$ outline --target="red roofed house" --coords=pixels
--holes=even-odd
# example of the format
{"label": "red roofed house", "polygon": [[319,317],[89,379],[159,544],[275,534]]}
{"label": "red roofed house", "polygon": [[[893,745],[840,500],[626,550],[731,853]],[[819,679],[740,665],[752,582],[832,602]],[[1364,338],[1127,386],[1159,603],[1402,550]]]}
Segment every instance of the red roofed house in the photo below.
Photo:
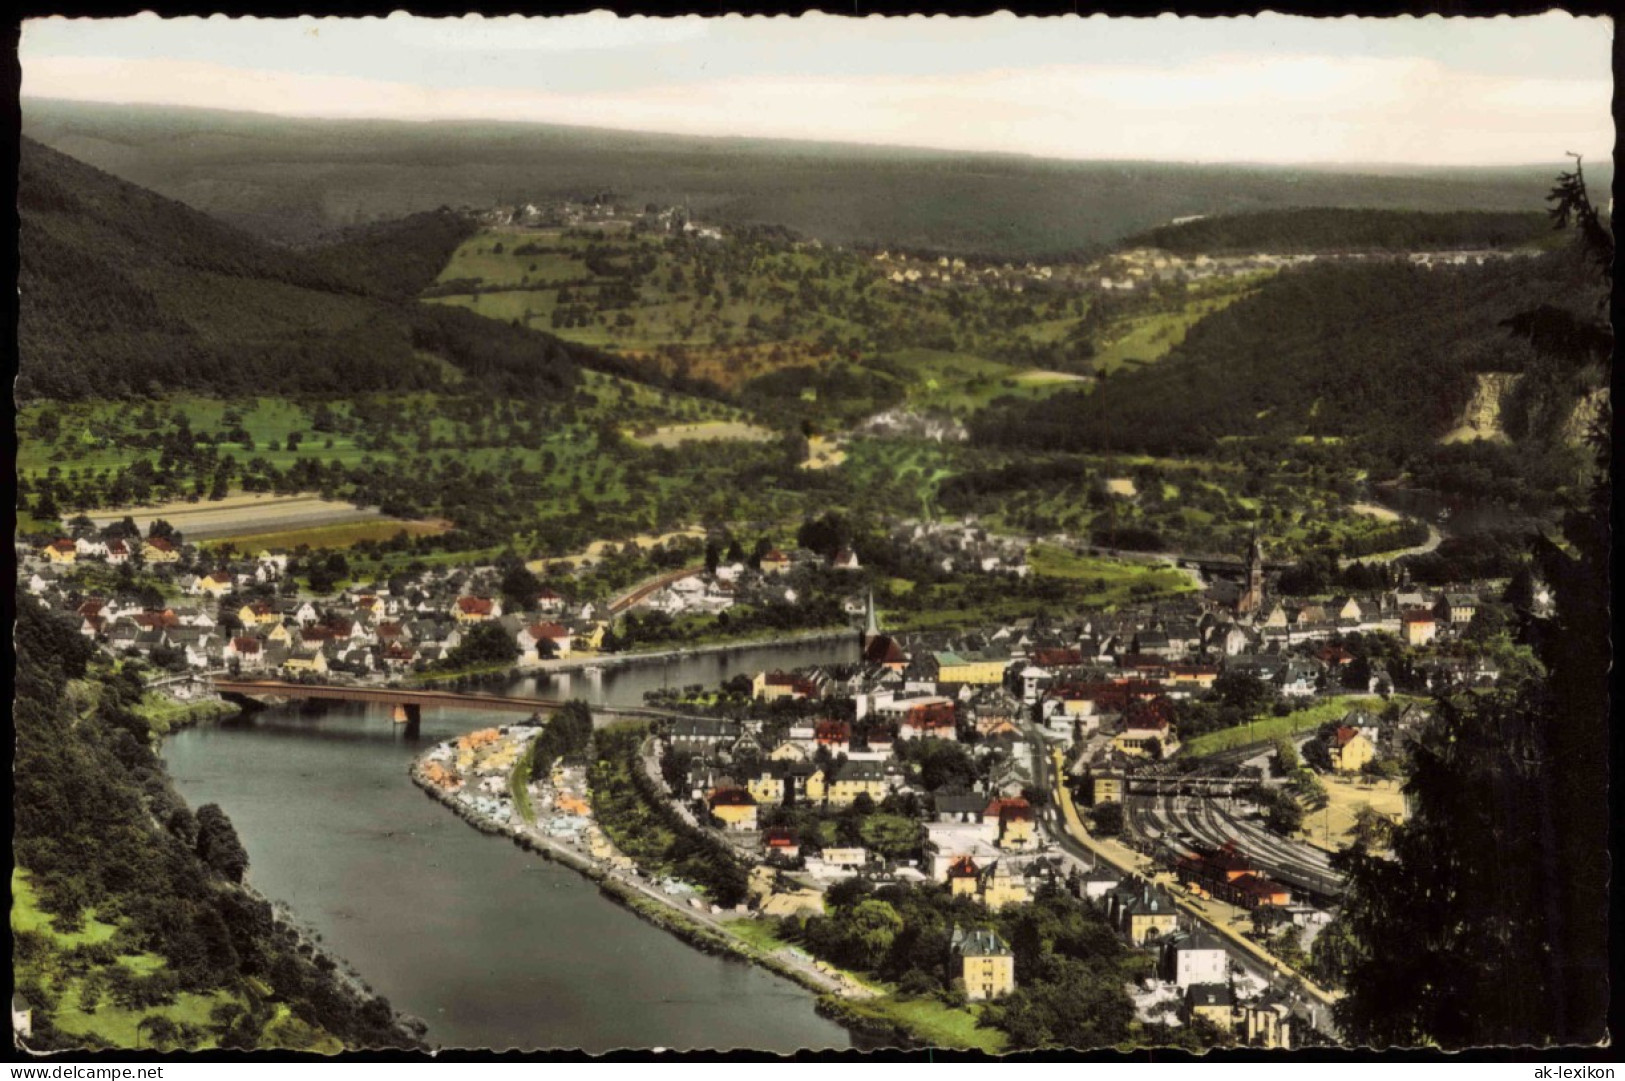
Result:
{"label": "red roofed house", "polygon": [[1435,615],[1431,610],[1417,608],[1404,612],[1401,620],[1406,644],[1415,647],[1427,645],[1434,641],[1437,634],[1437,624]]}
{"label": "red roofed house", "polygon": [[458,622],[467,624],[486,621],[501,616],[500,602],[487,598],[472,596],[459,596],[454,604],[454,615]]}
{"label": "red roofed house", "polygon": [[895,734],[889,727],[870,727],[863,736],[864,743],[871,752],[891,754],[894,747]]}
{"label": "red roofed house", "polygon": [[1328,644],[1322,647],[1315,653],[1315,657],[1330,668],[1338,669],[1351,662],[1355,659],[1352,653],[1340,646]]}
{"label": "red roofed house", "polygon": [[75,562],[78,554],[77,546],[71,538],[59,538],[44,548],[43,553],[51,564],[71,564]]}
{"label": "red roofed house", "polygon": [[810,699],[819,697],[820,692],[816,684],[806,678],[779,671],[758,673],[752,680],[753,697],[766,701],[774,701],[782,698],[801,699]]}
{"label": "red roofed house", "polygon": [[1036,818],[1034,809],[1026,799],[1012,798],[993,801],[997,806],[996,812],[992,803],[988,810],[989,815],[996,813],[999,826],[998,846],[1007,850],[1023,851],[1037,847]]}
{"label": "red roofed house", "polygon": [[[572,652],[572,637],[569,629],[556,622],[543,622],[530,625],[522,629],[517,636],[517,642],[523,654],[521,660],[526,663],[536,663],[550,656],[567,658]],[[549,647],[552,653],[545,652]]]}
{"label": "red roofed house", "polygon": [[1333,769],[1339,772],[1360,772],[1376,755],[1376,748],[1360,729],[1342,725],[1331,733],[1327,743]]}
{"label": "red roofed house", "polygon": [[123,540],[116,539],[108,542],[107,547],[107,562],[112,565],[121,565],[127,562],[129,558],[129,548]]}
{"label": "red roofed house", "polygon": [[174,544],[167,539],[162,537],[147,539],[142,548],[143,556],[148,563],[169,563],[178,562],[180,558],[180,553]]}
{"label": "red roofed house", "polygon": [[395,641],[385,646],[381,655],[381,660],[385,668],[391,671],[399,671],[411,666],[416,656],[414,647],[401,641]]}
{"label": "red roofed house", "polygon": [[772,549],[763,556],[760,562],[760,569],[765,574],[784,574],[791,568],[791,561],[789,556],[777,549]]}
{"label": "red roofed house", "polygon": [[1200,896],[1211,896],[1249,910],[1264,905],[1285,905],[1291,902],[1290,890],[1259,873],[1233,842],[1227,842],[1218,849],[1179,859],[1175,871],[1181,881],[1191,886]]}
{"label": "red roofed house", "polygon": [[1055,669],[1082,666],[1085,662],[1082,651],[1074,647],[1066,648],[1037,648],[1032,651],[1029,658],[1031,664],[1048,669]]}
{"label": "red roofed house", "polygon": [[242,670],[260,669],[265,664],[265,652],[259,639],[245,636],[238,636],[229,640],[223,651],[224,657],[228,663],[235,661]]}
{"label": "red roofed house", "polygon": [[949,866],[947,872],[947,879],[952,896],[976,896],[980,877],[981,871],[970,855],[964,855],[953,861]]}
{"label": "red roofed house", "polygon": [[938,699],[933,701],[912,706],[905,711],[899,727],[899,737],[904,739],[931,738],[957,742],[956,714],[952,701]]}
{"label": "red roofed house", "polygon": [[827,749],[833,755],[849,754],[851,741],[851,725],[845,721],[833,720],[825,720],[817,723],[815,727],[815,739],[818,745]]}
{"label": "red roofed house", "polygon": [[731,787],[719,789],[710,794],[708,801],[711,814],[729,830],[750,831],[757,829],[758,804],[746,789]]}
{"label": "red roofed house", "polygon": [[785,827],[773,827],[766,831],[763,838],[765,852],[770,858],[775,856],[794,862],[800,855],[799,839],[795,830]]}
{"label": "red roofed house", "polygon": [[909,664],[909,657],[896,640],[888,635],[877,635],[866,639],[863,646],[863,659],[866,664],[883,667],[900,672]]}
{"label": "red roofed house", "polygon": [[1124,729],[1113,740],[1113,747],[1122,753],[1136,757],[1152,755],[1154,740],[1162,755],[1172,754],[1178,747],[1177,734],[1172,722],[1173,710],[1172,704],[1167,698],[1157,698],[1148,702],[1137,700],[1129,702],[1123,717]]}

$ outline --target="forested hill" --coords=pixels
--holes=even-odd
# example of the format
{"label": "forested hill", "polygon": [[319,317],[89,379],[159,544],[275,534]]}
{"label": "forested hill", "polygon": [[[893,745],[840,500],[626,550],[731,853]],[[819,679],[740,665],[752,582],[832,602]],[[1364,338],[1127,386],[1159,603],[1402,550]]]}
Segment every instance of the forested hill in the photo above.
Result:
{"label": "forested hill", "polygon": [[379,227],[312,254],[281,248],[24,138],[19,155],[19,398],[113,397],[191,391],[225,395],[429,389],[451,380],[496,394],[558,393],[572,385],[580,365],[630,372],[629,364],[539,332],[493,324],[466,313],[406,300],[432,277],[466,235],[466,225],[451,214],[429,214],[399,226]]}
{"label": "forested hill", "polygon": [[1103,250],[1125,237],[1185,215],[1237,213],[1295,206],[1515,210],[1541,206],[1550,168],[1369,170],[1052,159],[779,140],[675,136],[539,124],[298,119],[220,111],[26,99],[23,104],[23,131],[35,139],[262,236],[305,244],[337,227],[433,209],[584,197],[607,190],[632,204],[688,205],[700,220],[726,225],[781,224],[826,242],[1034,258]]}
{"label": "forested hill", "polygon": [[[1585,304],[1571,269],[1574,257],[1568,251],[1471,267],[1427,269],[1402,263],[1321,265],[1283,273],[1253,295],[1202,321],[1161,362],[1113,374],[1095,390],[1061,393],[1041,402],[999,403],[972,421],[973,437],[985,443],[1046,449],[1136,451],[1163,454],[1208,453],[1230,440],[1330,437],[1375,466],[1399,468],[1420,455],[1466,452],[1461,448],[1438,448],[1438,440],[1456,424],[1482,372],[1528,373],[1529,395],[1505,408],[1541,413],[1533,424],[1525,417],[1521,429],[1533,436],[1554,431],[1552,397],[1565,397],[1570,406],[1586,388],[1573,384],[1573,374],[1548,370],[1502,322],[1541,304]],[[1518,417],[1503,416],[1503,424],[1517,435]]]}
{"label": "forested hill", "polygon": [[1122,247],[1153,247],[1184,256],[1256,253],[1381,252],[1440,251],[1501,249],[1550,244],[1554,237],[1551,221],[1545,213],[1469,211],[1442,212],[1316,207],[1206,217],[1155,228],[1124,240]]}
{"label": "forested hill", "polygon": [[314,264],[348,280],[365,282],[371,290],[404,299],[416,297],[435,281],[456,248],[477,231],[477,223],[471,218],[443,207],[394,220],[354,227],[310,253]]}
{"label": "forested hill", "polygon": [[138,711],[144,688],[138,674],[112,669],[71,623],[19,591],[16,608],[13,933],[15,987],[32,1005],[31,1049],[46,1051],[107,1045],[180,1047],[275,1048],[312,1051],[417,1046],[385,1001],[355,989],[265,901],[243,885],[248,859],[229,819],[214,805],[188,809],[165,779],[148,726]]}

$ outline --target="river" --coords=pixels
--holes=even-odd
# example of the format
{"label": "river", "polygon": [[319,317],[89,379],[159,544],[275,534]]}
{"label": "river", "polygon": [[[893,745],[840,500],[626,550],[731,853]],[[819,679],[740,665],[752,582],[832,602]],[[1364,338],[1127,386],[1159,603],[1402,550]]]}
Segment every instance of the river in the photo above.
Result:
{"label": "river", "polygon": [[[853,1047],[852,1034],[814,1012],[811,992],[749,964],[709,956],[644,922],[604,896],[588,880],[500,839],[478,833],[412,785],[406,774],[409,762],[434,742],[513,717],[460,710],[427,710],[415,739],[391,721],[387,707],[347,704],[269,709],[245,718],[183,730],[166,739],[162,753],[176,788],[192,807],[217,802],[233,820],[250,856],[250,882],[271,900],[282,901],[397,1008],[427,1021],[429,1042],[448,1048],[584,1049],[592,1053],[624,1048],[797,1050]],[[712,684],[738,673],[857,658],[856,638],[844,642],[744,649],[606,670],[598,677],[577,674],[517,680],[505,692],[580,697],[599,704],[641,704],[644,691],[668,685]]]}

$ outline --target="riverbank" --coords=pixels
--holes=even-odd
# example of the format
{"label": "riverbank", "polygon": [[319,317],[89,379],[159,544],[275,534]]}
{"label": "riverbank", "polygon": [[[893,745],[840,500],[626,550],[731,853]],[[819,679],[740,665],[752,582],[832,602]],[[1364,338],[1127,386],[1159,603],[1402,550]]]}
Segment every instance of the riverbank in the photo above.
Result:
{"label": "riverbank", "polygon": [[857,632],[849,628],[826,628],[787,634],[774,634],[664,649],[636,650],[607,654],[586,654],[544,661],[515,669],[522,675],[602,669],[676,660],[737,650],[857,639]]}
{"label": "riverbank", "polygon": [[162,692],[148,689],[133,712],[148,724],[151,734],[157,739],[184,728],[211,721],[217,721],[240,715],[243,711],[242,707],[217,696],[202,697],[185,700],[177,699]]}
{"label": "riverbank", "polygon": [[[822,971],[811,958],[800,960],[763,947],[728,928],[729,922],[754,922],[745,912],[708,906],[694,891],[669,881],[658,884],[646,881],[631,861],[598,833],[568,841],[547,835],[547,827],[529,825],[516,810],[504,807],[500,800],[477,796],[458,798],[469,786],[452,789],[446,785],[443,744],[414,760],[407,772],[415,785],[481,833],[509,838],[519,847],[577,872],[597,886],[600,893],[655,927],[707,954],[752,963],[817,995],[816,1011],[862,1038],[869,1047],[920,1047],[927,1042],[885,1017],[881,1010],[848,1009],[855,982],[843,974]],[[572,835],[586,835],[585,828],[571,831]]]}

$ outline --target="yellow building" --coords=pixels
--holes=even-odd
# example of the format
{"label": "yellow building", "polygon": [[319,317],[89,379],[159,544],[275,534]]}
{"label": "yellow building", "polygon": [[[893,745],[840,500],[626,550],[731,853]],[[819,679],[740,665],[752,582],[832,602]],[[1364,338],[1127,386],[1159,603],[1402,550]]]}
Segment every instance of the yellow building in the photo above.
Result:
{"label": "yellow building", "polygon": [[232,591],[234,584],[230,575],[218,572],[214,572],[201,578],[198,582],[198,589],[200,593],[218,598]]}
{"label": "yellow building", "polygon": [[963,980],[966,996],[973,1001],[989,1001],[1012,993],[1016,988],[1013,952],[996,931],[989,929],[963,929],[955,926],[950,945],[951,956],[958,966],[957,976]]}
{"label": "yellow building", "polygon": [[769,702],[783,698],[802,699],[816,697],[816,689],[809,680],[792,674],[779,671],[768,672],[764,671],[756,674],[752,679],[752,696],[759,700]]}
{"label": "yellow building", "polygon": [[1187,1016],[1192,1019],[1201,1017],[1228,1033],[1232,1028],[1234,1021],[1234,1007],[1231,992],[1226,984],[1193,984],[1187,989],[1186,998]]}
{"label": "yellow building", "polygon": [[957,897],[976,897],[979,891],[981,870],[970,855],[958,857],[949,867],[946,876],[951,895]]}
{"label": "yellow building", "polygon": [[1004,659],[992,660],[967,659],[950,652],[933,653],[938,667],[937,681],[944,683],[960,683],[984,685],[1000,685],[1010,661]]}
{"label": "yellow building", "polygon": [[272,626],[266,637],[268,641],[285,646],[291,645],[293,637],[291,632],[285,624],[278,622]]}
{"label": "yellow building", "polygon": [[1144,881],[1127,883],[1114,892],[1111,910],[1113,920],[1134,946],[1141,946],[1151,939],[1163,937],[1178,929],[1178,913],[1172,898],[1161,890]]}
{"label": "yellow building", "polygon": [[1406,644],[1413,647],[1420,647],[1432,643],[1437,635],[1437,623],[1434,614],[1426,610],[1416,610],[1403,614],[1402,625]]}
{"label": "yellow building", "polygon": [[787,741],[779,744],[769,753],[768,758],[773,761],[780,762],[788,762],[807,761],[812,757],[805,748],[795,743]]}
{"label": "yellow building", "polygon": [[318,647],[308,649],[301,649],[289,655],[283,664],[284,670],[291,674],[311,673],[318,674],[326,674],[328,670],[325,654]]}
{"label": "yellow building", "polygon": [[1376,757],[1376,748],[1360,729],[1344,726],[1339,728],[1331,735],[1329,752],[1333,768],[1339,772],[1358,772]]}
{"label": "yellow building", "polygon": [[1172,725],[1159,728],[1153,727],[1138,727],[1128,728],[1114,736],[1112,742],[1113,749],[1127,756],[1134,757],[1149,757],[1152,740],[1156,740],[1161,747],[1164,758],[1179,747]]}
{"label": "yellow building", "polygon": [[1090,782],[1091,786],[1091,804],[1096,806],[1109,802],[1123,802],[1123,775],[1115,773],[1098,773],[1092,775]]}
{"label": "yellow building", "polygon": [[1289,1011],[1284,1004],[1250,1005],[1236,1007],[1237,1034],[1246,1045],[1267,1049],[1289,1050],[1291,1046],[1290,1030],[1291,1026]]}
{"label": "yellow building", "polygon": [[1216,681],[1219,669],[1215,666],[1207,665],[1171,665],[1169,669],[1168,684],[1177,688],[1204,690],[1210,689]]}
{"label": "yellow building", "polygon": [[1000,848],[1011,851],[1024,851],[1037,847],[1036,816],[1031,805],[1024,800],[1003,800],[998,813],[999,830],[997,843]]}
{"label": "yellow building", "polygon": [[803,793],[807,802],[814,804],[822,803],[826,799],[828,787],[826,774],[823,769],[817,769],[807,777]]}
{"label": "yellow building", "polygon": [[1030,898],[1025,882],[1013,874],[1003,861],[997,861],[982,872],[979,884],[979,899],[988,908],[996,911],[1008,905],[1027,903]]}
{"label": "yellow building", "polygon": [[757,803],[747,790],[733,788],[719,790],[711,795],[708,801],[711,814],[728,829],[744,831],[757,829]]}
{"label": "yellow building", "polygon": [[854,803],[860,794],[866,794],[877,803],[884,799],[888,792],[884,771],[879,763],[847,761],[838,771],[829,787],[826,798],[832,807],[846,807]]}
{"label": "yellow building", "polygon": [[142,549],[143,558],[149,563],[174,563],[179,561],[180,553],[173,543],[163,538],[150,538],[143,544]]}
{"label": "yellow building", "polygon": [[770,773],[765,773],[747,780],[746,789],[758,804],[778,805],[784,803],[785,787],[783,779]]}
{"label": "yellow building", "polygon": [[244,627],[279,625],[282,623],[282,616],[274,607],[262,600],[242,605],[238,610],[237,617]]}
{"label": "yellow building", "polygon": [[77,547],[72,539],[61,538],[42,548],[42,553],[51,564],[66,565],[75,563],[77,558]]}

